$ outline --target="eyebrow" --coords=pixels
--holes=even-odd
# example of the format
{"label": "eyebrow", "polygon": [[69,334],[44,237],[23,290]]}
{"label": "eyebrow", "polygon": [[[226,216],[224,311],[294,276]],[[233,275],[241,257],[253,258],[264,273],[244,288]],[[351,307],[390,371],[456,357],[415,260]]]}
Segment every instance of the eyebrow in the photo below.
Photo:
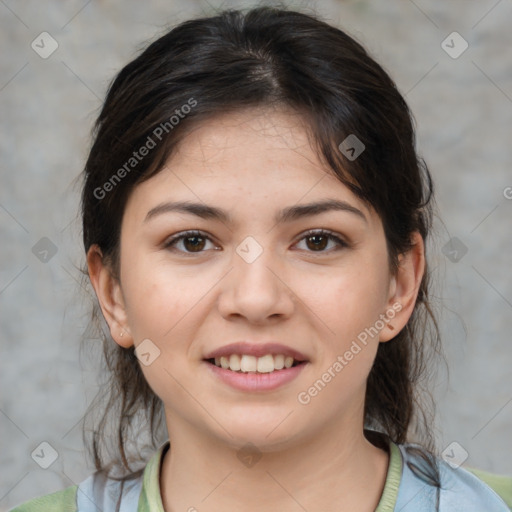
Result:
{"label": "eyebrow", "polygon": [[[295,221],[299,219],[324,213],[330,211],[344,211],[354,214],[359,217],[367,223],[369,222],[363,212],[345,201],[333,199],[327,199],[314,202],[307,204],[290,206],[282,210],[275,216],[274,221],[277,224]],[[192,214],[204,219],[213,219],[228,224],[232,224],[232,218],[229,212],[220,208],[200,203],[184,202],[166,202],[158,205],[150,210],[147,214],[144,223],[155,217],[162,214],[175,212]]]}

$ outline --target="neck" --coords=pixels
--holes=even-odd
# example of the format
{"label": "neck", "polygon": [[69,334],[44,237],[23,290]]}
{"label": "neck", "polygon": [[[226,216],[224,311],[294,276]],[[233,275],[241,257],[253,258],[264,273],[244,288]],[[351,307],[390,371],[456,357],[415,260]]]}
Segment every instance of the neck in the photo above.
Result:
{"label": "neck", "polygon": [[164,457],[160,479],[162,499],[166,512],[182,510],[207,512],[220,510],[269,511],[289,512],[301,510],[329,510],[359,512],[372,512],[376,509],[384,488],[389,459],[387,452],[371,444],[364,436],[362,426],[359,430],[347,431],[339,428],[339,423],[335,432],[326,431],[304,439],[290,447],[261,453],[256,450],[229,447],[218,439],[198,433],[189,425],[185,428],[175,428],[170,434],[171,447]]}

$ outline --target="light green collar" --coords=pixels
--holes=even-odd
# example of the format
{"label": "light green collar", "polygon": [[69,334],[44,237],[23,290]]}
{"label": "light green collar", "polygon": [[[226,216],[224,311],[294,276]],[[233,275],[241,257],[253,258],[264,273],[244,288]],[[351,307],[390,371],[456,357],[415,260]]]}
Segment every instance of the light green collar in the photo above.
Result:
{"label": "light green collar", "polygon": [[[143,478],[143,483],[138,505],[138,512],[164,512],[160,489],[160,474],[163,457],[169,448],[169,440],[159,448],[159,449],[148,462],[144,471]],[[390,441],[390,455],[387,475],[382,496],[375,512],[393,512],[398,494],[402,471],[402,458],[398,446],[394,443]]]}
{"label": "light green collar", "polygon": [[399,449],[397,445],[390,441],[389,443],[390,455],[387,475],[383,492],[377,508],[375,512],[394,512],[398,495],[398,491],[400,484],[402,472],[402,457]]}

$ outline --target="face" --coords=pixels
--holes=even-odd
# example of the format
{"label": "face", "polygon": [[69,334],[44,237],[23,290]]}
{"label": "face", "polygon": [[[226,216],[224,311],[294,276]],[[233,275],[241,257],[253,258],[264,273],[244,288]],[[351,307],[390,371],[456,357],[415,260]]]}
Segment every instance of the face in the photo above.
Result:
{"label": "face", "polygon": [[[187,136],[161,172],[135,188],[126,206],[121,232],[118,322],[126,337],[113,336],[119,343],[141,345],[147,365],[141,364],[146,380],[164,403],[171,442],[174,426],[183,425],[236,447],[249,441],[266,451],[317,435],[328,429],[362,430],[365,384],[379,343],[395,335],[401,307],[396,301],[396,278],[389,273],[387,249],[381,220],[324,167],[311,147],[299,116],[283,111],[250,110],[205,122]],[[187,203],[189,208],[177,208],[175,203]],[[396,324],[392,335],[387,324]]]}

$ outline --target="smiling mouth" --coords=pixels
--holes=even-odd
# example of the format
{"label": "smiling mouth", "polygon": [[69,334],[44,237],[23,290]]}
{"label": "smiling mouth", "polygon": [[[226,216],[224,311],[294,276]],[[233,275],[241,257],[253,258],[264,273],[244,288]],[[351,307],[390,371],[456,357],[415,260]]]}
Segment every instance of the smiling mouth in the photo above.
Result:
{"label": "smiling mouth", "polygon": [[281,354],[274,355],[270,354],[259,357],[243,354],[244,355],[235,354],[215,358],[205,359],[205,361],[217,367],[239,373],[270,373],[282,371],[297,366],[305,364],[308,361],[299,361],[290,356],[285,356]]}

